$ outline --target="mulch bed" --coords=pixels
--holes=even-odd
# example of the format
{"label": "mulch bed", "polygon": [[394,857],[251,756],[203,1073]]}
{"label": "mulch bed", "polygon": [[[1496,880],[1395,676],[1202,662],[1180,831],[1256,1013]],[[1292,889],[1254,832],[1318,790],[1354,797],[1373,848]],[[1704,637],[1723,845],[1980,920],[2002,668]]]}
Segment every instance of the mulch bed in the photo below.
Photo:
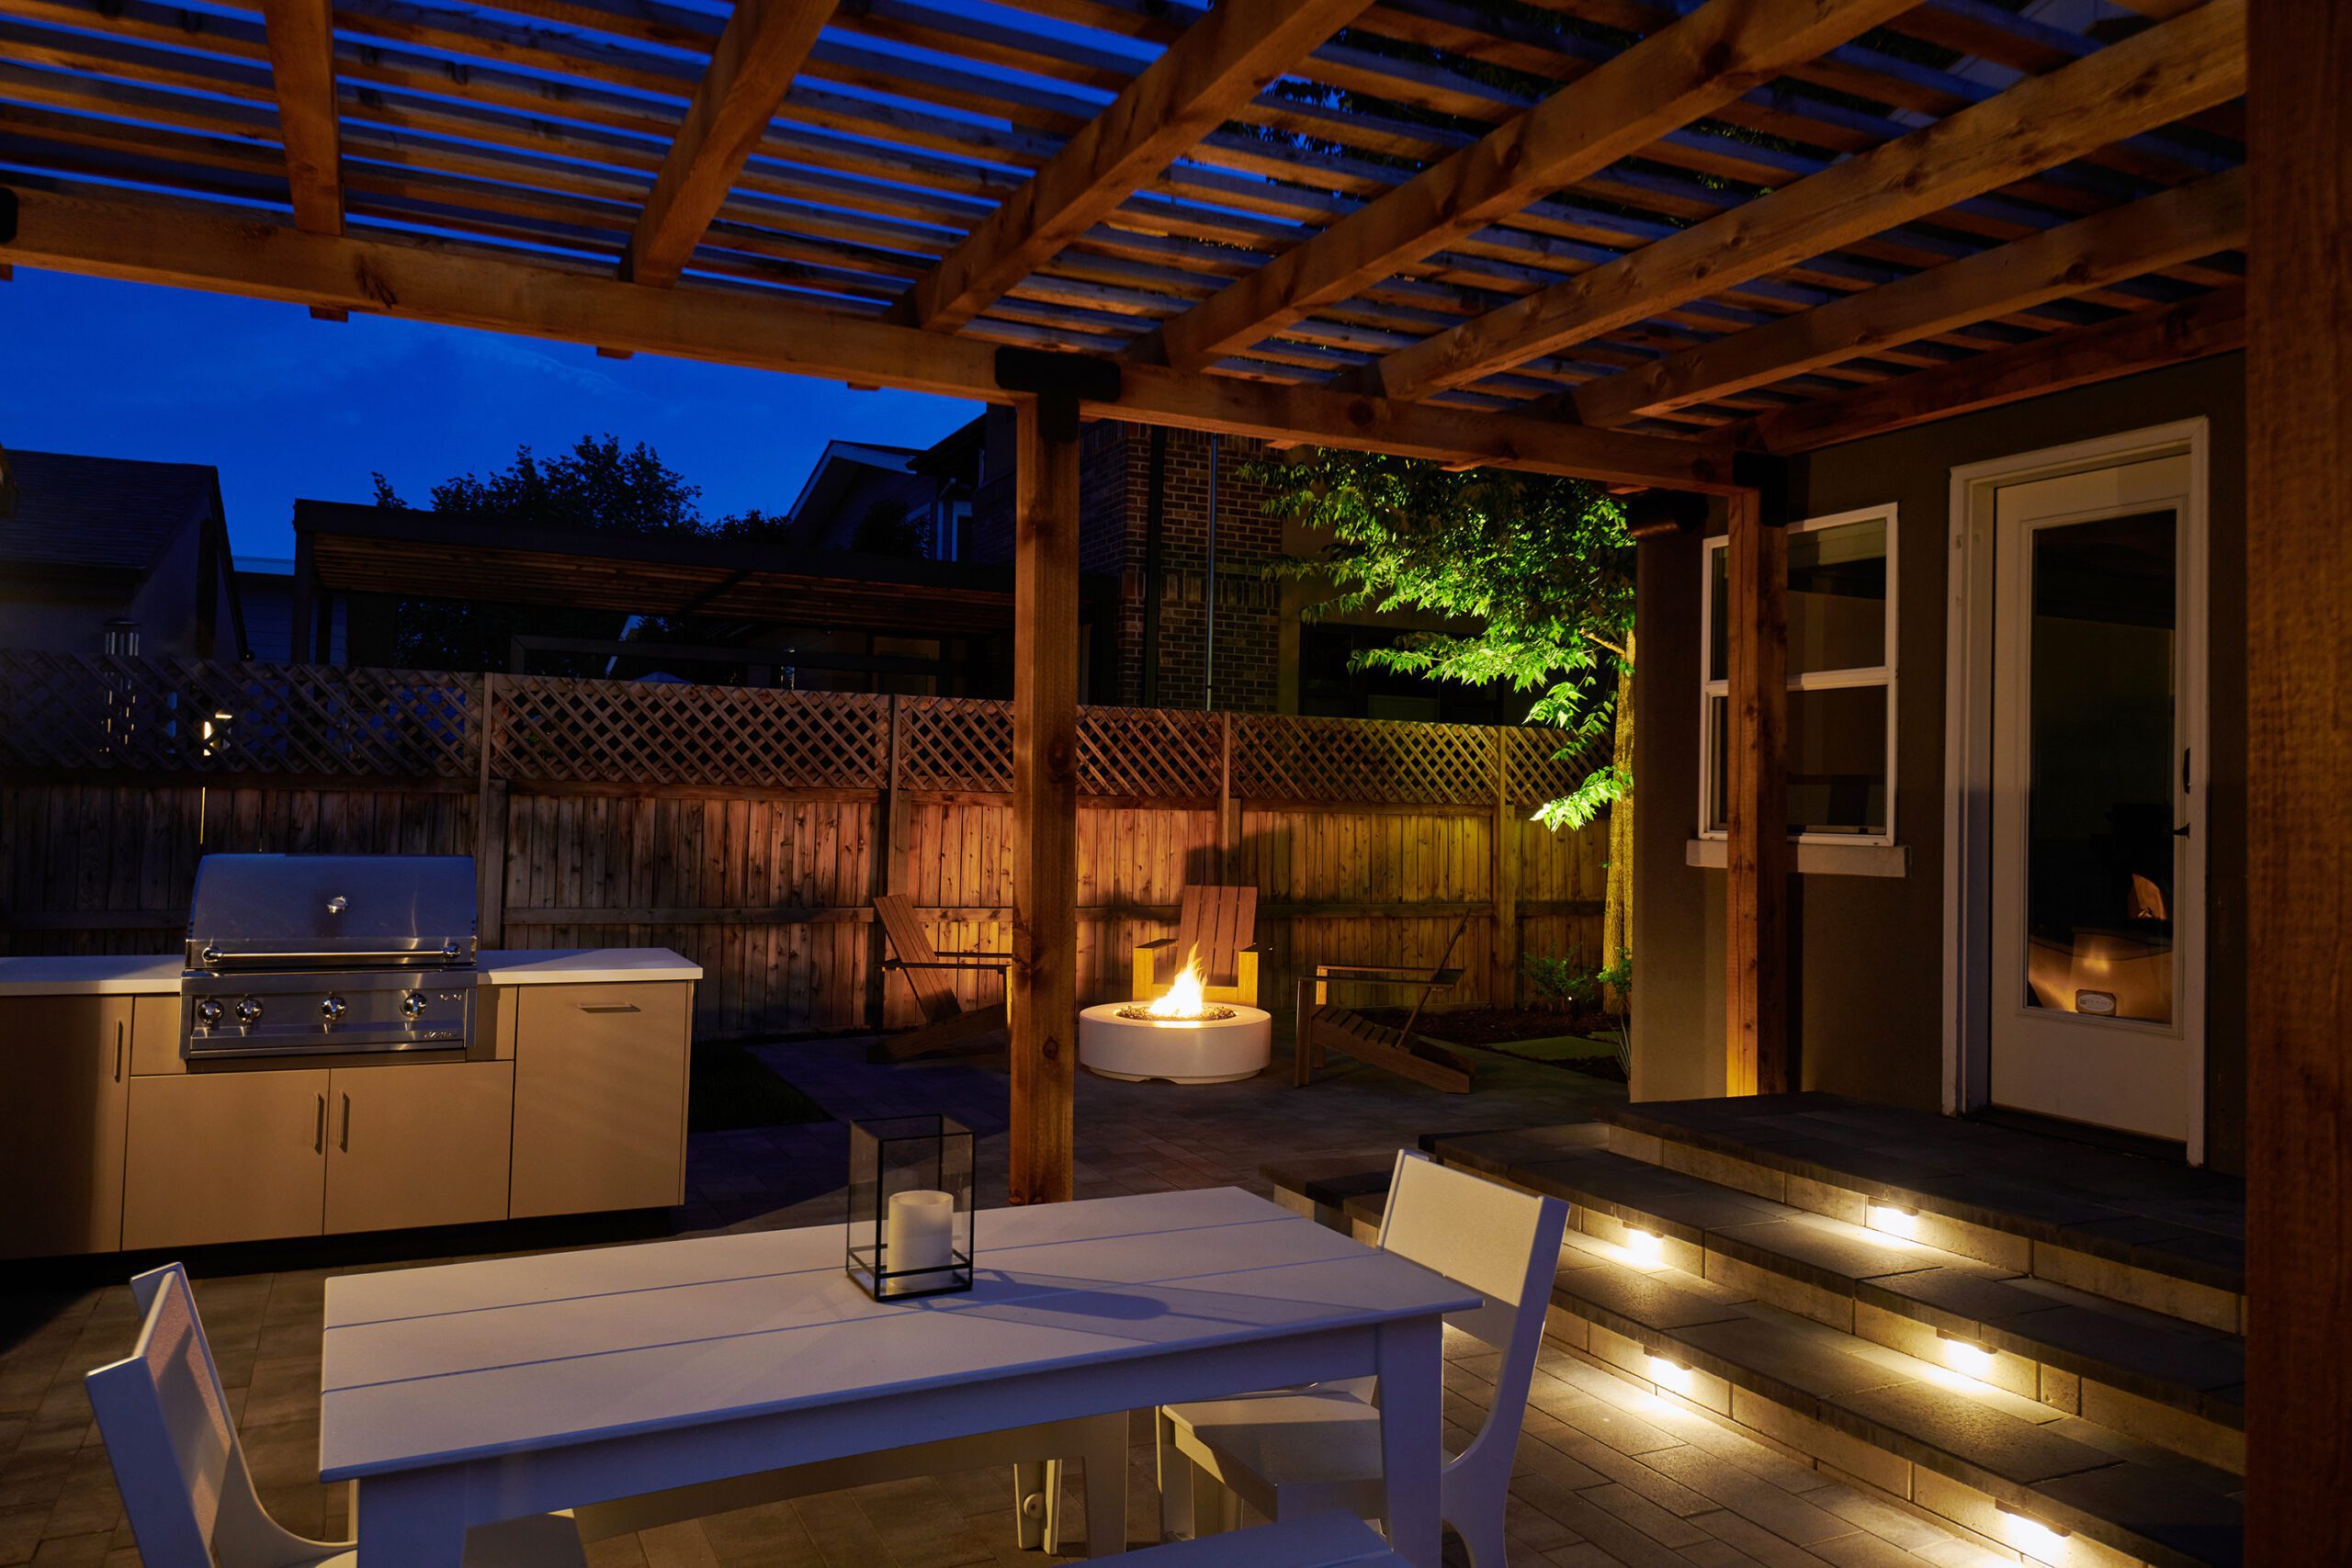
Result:
{"label": "mulch bed", "polygon": [[[1608,1043],[1614,1034],[1615,1021],[1604,1012],[1489,1007],[1459,1010],[1424,1016],[1421,1027],[1433,1038],[1456,1045],[1487,1050],[1519,1059],[1572,1070],[1611,1082],[1625,1083],[1627,1077]],[[1552,1041],[1569,1035],[1584,1036],[1597,1043],[1591,1055],[1548,1049],[1539,1054],[1510,1049],[1527,1042]],[[1408,1015],[1406,1009],[1363,1009],[1365,1017],[1399,1028]]]}

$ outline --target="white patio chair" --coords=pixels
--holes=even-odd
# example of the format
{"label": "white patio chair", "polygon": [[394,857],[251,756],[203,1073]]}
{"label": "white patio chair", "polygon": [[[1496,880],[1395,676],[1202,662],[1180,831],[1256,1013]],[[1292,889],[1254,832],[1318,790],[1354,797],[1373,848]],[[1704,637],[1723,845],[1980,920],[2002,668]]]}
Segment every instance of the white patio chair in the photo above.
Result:
{"label": "white patio chair", "polygon": [[[1522,1193],[1399,1150],[1377,1244],[1479,1292],[1487,1303],[1448,1322],[1502,1353],[1487,1424],[1441,1472],[1441,1516],[1462,1538],[1476,1568],[1504,1568],[1506,1497],[1559,1253],[1566,1209],[1558,1200]],[[1274,1521],[1340,1508],[1376,1520],[1384,1504],[1376,1389],[1370,1378],[1163,1407],[1158,1415],[1164,1533],[1208,1534],[1236,1527],[1244,1500]]]}
{"label": "white patio chair", "polygon": [[[85,1382],[142,1562],[149,1568],[359,1568],[355,1544],[313,1541],[288,1531],[269,1517],[257,1496],[182,1266],[172,1263],[131,1280],[143,1324],[130,1357],[85,1374]],[[568,1515],[546,1515],[476,1529],[469,1534],[466,1568],[585,1568],[580,1535]]]}

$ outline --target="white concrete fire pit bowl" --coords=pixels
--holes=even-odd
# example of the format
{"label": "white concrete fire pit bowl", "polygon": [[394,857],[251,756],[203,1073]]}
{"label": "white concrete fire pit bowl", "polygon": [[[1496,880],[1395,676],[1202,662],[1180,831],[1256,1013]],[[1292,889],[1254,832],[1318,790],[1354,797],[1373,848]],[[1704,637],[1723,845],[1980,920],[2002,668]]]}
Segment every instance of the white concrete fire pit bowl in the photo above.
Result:
{"label": "white concrete fire pit bowl", "polygon": [[1208,1003],[1204,1017],[1168,1018],[1143,1016],[1140,1003],[1108,1003],[1084,1009],[1080,1021],[1080,1061],[1086,1068],[1103,1077],[1130,1081],[1162,1080],[1180,1084],[1219,1083],[1250,1078],[1268,1066],[1271,1057],[1271,1014],[1263,1010],[1232,1003]]}

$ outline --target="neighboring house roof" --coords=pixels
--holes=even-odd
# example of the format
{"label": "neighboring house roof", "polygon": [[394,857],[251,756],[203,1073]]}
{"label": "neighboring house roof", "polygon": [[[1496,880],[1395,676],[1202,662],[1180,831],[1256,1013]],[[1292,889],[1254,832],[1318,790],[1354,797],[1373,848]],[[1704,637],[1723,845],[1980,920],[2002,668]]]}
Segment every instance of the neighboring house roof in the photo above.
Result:
{"label": "neighboring house roof", "polygon": [[15,509],[0,520],[0,559],[20,564],[144,573],[193,518],[215,516],[219,510],[218,469],[207,465],[163,463],[12,449],[7,457],[17,491]]}
{"label": "neighboring house roof", "polygon": [[830,441],[810,471],[788,513],[791,526],[797,532],[811,511],[833,505],[842,489],[855,482],[854,468],[895,474],[907,474],[921,449],[835,440]]}

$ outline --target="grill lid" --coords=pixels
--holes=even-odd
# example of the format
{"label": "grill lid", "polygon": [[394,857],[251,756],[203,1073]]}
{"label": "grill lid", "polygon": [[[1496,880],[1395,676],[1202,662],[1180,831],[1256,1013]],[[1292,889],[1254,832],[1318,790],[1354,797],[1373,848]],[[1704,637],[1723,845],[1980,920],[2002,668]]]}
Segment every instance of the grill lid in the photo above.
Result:
{"label": "grill lid", "polygon": [[187,961],[190,971],[232,967],[334,967],[408,965],[471,965],[477,950],[475,868],[470,856],[213,854],[199,861],[191,901]]}

